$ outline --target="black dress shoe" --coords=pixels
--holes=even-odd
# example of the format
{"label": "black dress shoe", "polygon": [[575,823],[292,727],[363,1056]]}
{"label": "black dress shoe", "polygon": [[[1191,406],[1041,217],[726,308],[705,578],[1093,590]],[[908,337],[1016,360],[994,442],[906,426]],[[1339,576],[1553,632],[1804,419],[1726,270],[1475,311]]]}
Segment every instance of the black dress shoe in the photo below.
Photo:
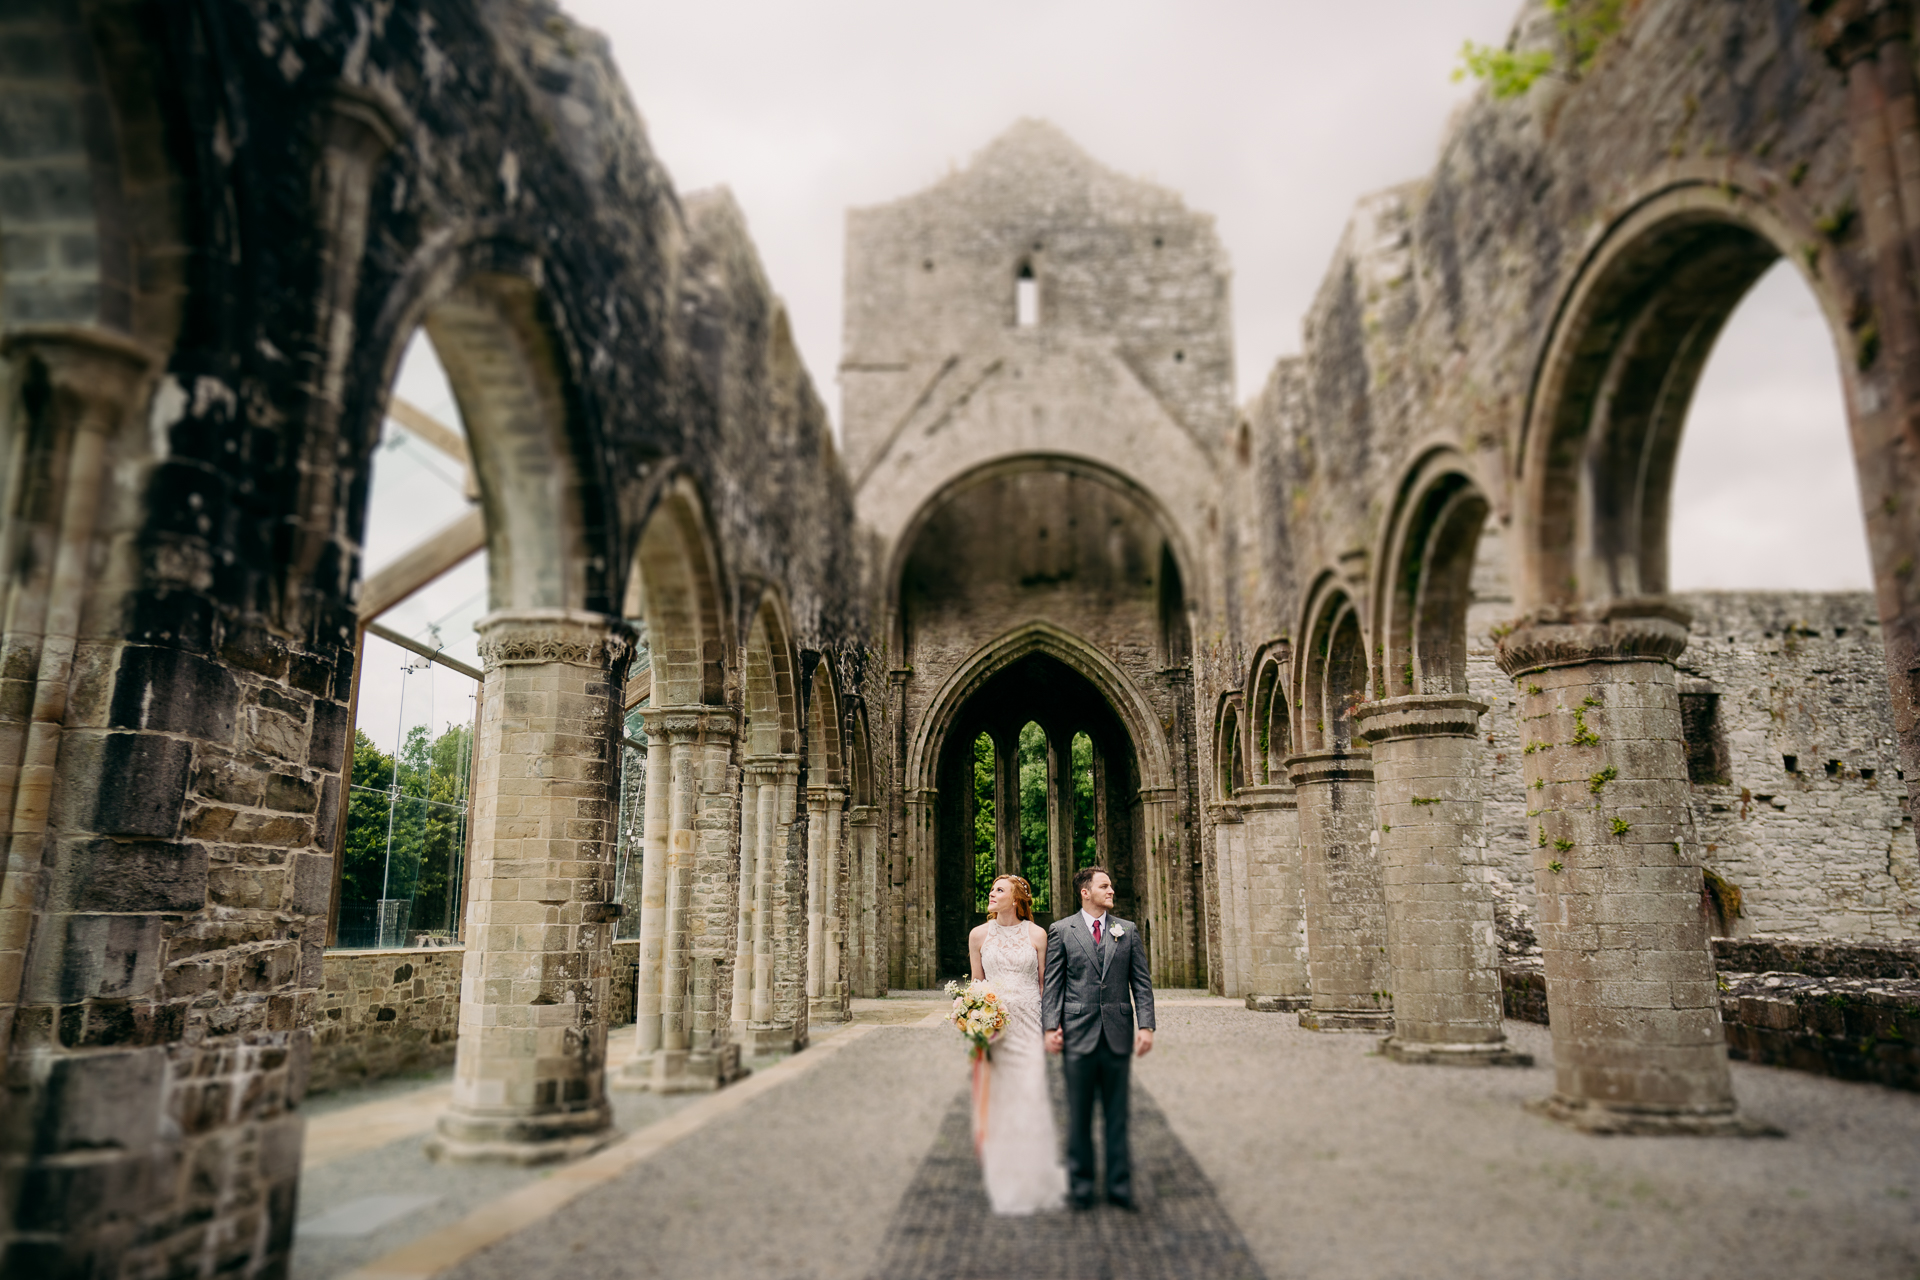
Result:
{"label": "black dress shoe", "polygon": [[1091,1194],[1071,1196],[1069,1201],[1071,1208],[1077,1211],[1088,1211],[1094,1209],[1095,1201]]}
{"label": "black dress shoe", "polygon": [[1132,1212],[1137,1208],[1131,1194],[1114,1194],[1110,1193],[1107,1197],[1108,1203],[1124,1211]]}

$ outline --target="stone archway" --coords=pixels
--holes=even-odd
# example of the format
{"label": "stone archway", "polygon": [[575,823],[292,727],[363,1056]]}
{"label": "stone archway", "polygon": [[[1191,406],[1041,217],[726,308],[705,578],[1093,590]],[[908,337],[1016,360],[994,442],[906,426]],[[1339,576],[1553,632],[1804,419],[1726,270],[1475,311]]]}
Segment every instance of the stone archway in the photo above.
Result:
{"label": "stone archway", "polygon": [[1354,710],[1368,695],[1367,648],[1356,603],[1335,571],[1322,573],[1305,609],[1298,632],[1305,640],[1294,657],[1295,753],[1286,761],[1297,799],[1311,987],[1311,1006],[1301,1014],[1301,1025],[1324,1031],[1375,1031],[1391,1029],[1391,971],[1385,956],[1385,918],[1375,826],[1372,757],[1354,734]]}
{"label": "stone archway", "polygon": [[1476,554],[1490,506],[1464,457],[1445,447],[1422,457],[1399,490],[1372,594],[1377,665],[1371,685],[1376,698],[1354,709],[1356,735],[1371,747],[1388,961],[1395,978],[1394,1033],[1382,1048],[1400,1061],[1486,1065],[1531,1062],[1507,1046],[1491,892],[1485,874],[1478,721],[1488,706],[1467,693],[1467,618]]}
{"label": "stone archway", "polygon": [[[1697,863],[1675,666],[1688,641],[1688,615],[1667,597],[1667,508],[1682,425],[1714,338],[1752,283],[1807,235],[1744,184],[1678,186],[1655,193],[1612,226],[1563,297],[1531,390],[1518,485],[1517,624],[1497,642],[1498,665],[1515,683],[1527,740],[1524,751],[1548,996],[1555,1036],[1556,1090],[1546,1109],[1583,1127],[1605,1130],[1741,1132],[1722,1035]],[[1870,457],[1859,377],[1876,355],[1856,334],[1844,361],[1857,463]],[[1903,586],[1889,572],[1890,546],[1870,536],[1893,664]],[[1809,281],[1838,338],[1849,290],[1836,265]],[[1862,493],[1871,498],[1886,481],[1862,471]],[[1635,981],[1658,972],[1660,997]]]}
{"label": "stone archway", "polygon": [[[908,748],[909,830],[914,838],[908,887],[910,931],[904,961],[929,981],[964,962],[964,939],[972,910],[958,847],[970,810],[964,799],[972,742],[984,731],[1010,744],[1028,721],[1041,725],[1055,757],[1081,726],[1094,738],[1102,832],[1099,847],[1124,899],[1115,909],[1134,912],[1148,941],[1156,984],[1185,986],[1198,978],[1198,895],[1188,868],[1173,865],[1175,811],[1172,758],[1164,731],[1147,698],[1105,653],[1058,627],[1034,621],[978,649],[943,682]],[[1051,857],[1048,899],[1064,898],[1072,870]],[[1015,853],[1003,835],[996,854],[1011,863]]]}

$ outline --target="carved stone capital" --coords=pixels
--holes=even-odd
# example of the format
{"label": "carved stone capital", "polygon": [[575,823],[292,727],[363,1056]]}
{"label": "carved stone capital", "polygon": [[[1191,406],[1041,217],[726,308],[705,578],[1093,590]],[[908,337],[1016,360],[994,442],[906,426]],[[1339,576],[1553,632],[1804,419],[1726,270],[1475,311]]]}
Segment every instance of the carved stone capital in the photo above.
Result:
{"label": "carved stone capital", "polygon": [[1244,787],[1235,793],[1234,803],[1244,811],[1289,810],[1297,808],[1297,798],[1292,786],[1288,784],[1267,784]]}
{"label": "carved stone capital", "polygon": [[848,821],[850,826],[862,826],[877,825],[880,814],[880,807],[873,805],[854,805],[848,809]]}
{"label": "carved stone capital", "polygon": [[676,744],[731,739],[737,733],[738,719],[732,708],[701,705],[675,707],[642,708],[640,712],[643,724],[650,740],[658,740]]}
{"label": "carved stone capital", "polygon": [[810,807],[834,808],[839,806],[846,796],[846,788],[833,784],[809,785],[807,789],[807,797]]}
{"label": "carved stone capital", "polygon": [[489,613],[475,624],[483,668],[490,671],[499,666],[565,663],[605,671],[620,668],[633,650],[634,636],[625,622],[605,615],[570,609],[535,609]]}
{"label": "carved stone capital", "polygon": [[1371,782],[1374,776],[1371,757],[1367,754],[1344,751],[1323,751],[1290,756],[1284,762],[1295,788],[1306,785],[1347,781],[1358,782]]}
{"label": "carved stone capital", "polygon": [[1488,710],[1488,704],[1468,696],[1457,694],[1423,694],[1404,696],[1365,703],[1355,707],[1352,714],[1355,737],[1370,744],[1405,738],[1428,737],[1477,737],[1479,717]]}
{"label": "carved stone capital", "polygon": [[754,785],[776,785],[782,781],[797,778],[800,756],[793,754],[748,755],[742,762],[742,771],[748,782]]}
{"label": "carved stone capital", "polygon": [[21,366],[36,365],[43,369],[57,401],[67,405],[74,429],[106,433],[118,427],[132,407],[132,400],[147,377],[163,363],[160,354],[130,337],[90,325],[40,324],[11,327],[0,337],[0,356]]}
{"label": "carved stone capital", "polygon": [[1245,816],[1240,806],[1236,803],[1216,803],[1208,806],[1211,818],[1214,824],[1240,824]]}
{"label": "carved stone capital", "polygon": [[1171,787],[1141,788],[1137,794],[1144,804],[1153,804],[1172,805],[1177,802],[1178,789]]}
{"label": "carved stone capital", "polygon": [[1497,664],[1510,677],[1549,668],[1599,662],[1654,661],[1672,663],[1686,647],[1691,616],[1684,608],[1663,596],[1616,600],[1603,605],[1577,609],[1541,610],[1518,621],[1511,631],[1496,641]]}

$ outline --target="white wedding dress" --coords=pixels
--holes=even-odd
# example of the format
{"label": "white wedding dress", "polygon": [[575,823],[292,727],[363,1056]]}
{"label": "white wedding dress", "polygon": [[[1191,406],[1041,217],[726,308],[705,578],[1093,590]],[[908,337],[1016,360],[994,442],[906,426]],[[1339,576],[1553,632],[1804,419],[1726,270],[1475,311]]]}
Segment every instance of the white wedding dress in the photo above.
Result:
{"label": "white wedding dress", "polygon": [[1039,961],[1024,920],[1011,928],[989,919],[981,948],[983,972],[1008,1012],[1008,1023],[993,1047],[988,1073],[984,1133],[976,1133],[984,1181],[995,1214],[1024,1215],[1059,1207],[1064,1201],[1066,1183],[1048,1090],[1040,1016]]}

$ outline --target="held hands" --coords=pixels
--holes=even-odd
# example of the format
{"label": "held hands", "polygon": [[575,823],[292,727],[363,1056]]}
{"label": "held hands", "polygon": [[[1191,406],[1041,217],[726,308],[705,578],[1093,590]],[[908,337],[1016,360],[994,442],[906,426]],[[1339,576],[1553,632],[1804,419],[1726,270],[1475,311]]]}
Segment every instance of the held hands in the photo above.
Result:
{"label": "held hands", "polygon": [[1064,1041],[1063,1028],[1056,1027],[1046,1032],[1044,1040],[1046,1051],[1051,1054],[1058,1054],[1063,1051]]}
{"label": "held hands", "polygon": [[1144,1057],[1152,1050],[1154,1039],[1154,1031],[1149,1028],[1142,1028],[1137,1031],[1135,1053],[1136,1057]]}

